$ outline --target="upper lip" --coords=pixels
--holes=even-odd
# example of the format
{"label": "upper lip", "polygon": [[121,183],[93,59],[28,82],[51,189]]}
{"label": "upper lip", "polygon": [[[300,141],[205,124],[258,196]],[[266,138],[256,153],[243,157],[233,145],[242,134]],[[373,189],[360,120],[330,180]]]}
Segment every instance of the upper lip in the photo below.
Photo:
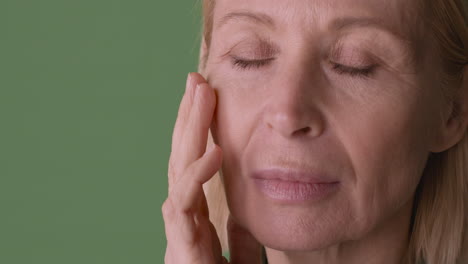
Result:
{"label": "upper lip", "polygon": [[297,182],[301,182],[314,184],[327,183],[336,183],[340,181],[332,178],[324,173],[311,171],[307,170],[299,170],[279,168],[271,168],[269,169],[265,169],[254,171],[252,175],[252,178],[260,179],[279,180]]}

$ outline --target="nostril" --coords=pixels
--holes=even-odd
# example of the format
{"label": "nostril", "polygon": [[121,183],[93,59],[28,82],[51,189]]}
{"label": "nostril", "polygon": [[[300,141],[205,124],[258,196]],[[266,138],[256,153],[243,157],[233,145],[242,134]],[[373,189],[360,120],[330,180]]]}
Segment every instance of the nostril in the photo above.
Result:
{"label": "nostril", "polygon": [[298,130],[293,133],[295,134],[308,134],[310,132],[311,128],[309,127],[305,127],[303,128]]}

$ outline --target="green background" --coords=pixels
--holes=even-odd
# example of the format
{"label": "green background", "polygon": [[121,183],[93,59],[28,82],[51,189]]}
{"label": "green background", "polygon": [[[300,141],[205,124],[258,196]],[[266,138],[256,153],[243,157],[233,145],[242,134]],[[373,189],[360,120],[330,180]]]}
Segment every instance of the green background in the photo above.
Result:
{"label": "green background", "polygon": [[160,206],[167,195],[167,168],[173,126],[188,71],[196,71],[200,33],[200,5],[195,1],[121,0],[0,0],[0,263],[10,264],[19,263],[163,263],[166,240]]}

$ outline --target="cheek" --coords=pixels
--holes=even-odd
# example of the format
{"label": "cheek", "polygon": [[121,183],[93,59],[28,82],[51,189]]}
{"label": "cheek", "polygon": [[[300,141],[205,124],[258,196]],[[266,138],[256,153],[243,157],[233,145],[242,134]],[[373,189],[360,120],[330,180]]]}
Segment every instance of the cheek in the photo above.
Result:
{"label": "cheek", "polygon": [[248,137],[252,131],[255,119],[258,115],[263,96],[261,95],[263,88],[258,84],[265,83],[252,75],[238,73],[227,63],[216,65],[218,68],[210,67],[211,76],[217,77],[209,80],[211,86],[216,90],[217,98],[217,104],[214,117],[215,121],[212,126],[213,137],[219,141],[220,146],[230,150],[236,151],[241,148],[247,143]]}
{"label": "cheek", "polygon": [[427,149],[427,138],[424,134],[429,124],[423,117],[427,114],[415,99],[420,97],[401,97],[397,100],[391,100],[369,103],[364,107],[347,108],[346,112],[340,114],[336,111],[337,133],[351,161],[354,171],[354,177],[351,189],[352,211],[364,219],[363,226],[371,226],[394,213],[412,198],[424,168],[429,153]]}
{"label": "cheek", "polygon": [[[229,208],[233,214],[256,226],[258,230],[264,230],[258,219],[259,212],[264,212],[281,226],[282,221],[300,222],[304,219],[311,219],[310,223],[321,227],[327,235],[355,239],[392,215],[413,196],[428,155],[426,146],[427,137],[421,135],[428,126],[428,122],[421,116],[428,116],[423,110],[423,96],[402,89],[397,90],[400,85],[394,81],[388,82],[387,87],[376,85],[368,85],[376,88],[372,90],[360,84],[335,87],[329,85],[318,91],[322,92],[321,110],[327,123],[327,131],[323,137],[313,139],[320,143],[325,143],[327,150],[333,153],[333,162],[344,169],[345,188],[329,211],[320,212],[329,222],[315,222],[316,212],[300,211],[297,215],[291,214],[284,219],[278,216],[278,210],[271,206],[255,199],[255,192],[249,189],[248,183],[240,178],[243,174],[242,170],[248,150],[254,150],[256,156],[264,153],[270,145],[274,145],[272,135],[261,129],[265,105],[271,97],[267,97],[273,90],[274,80],[269,81],[252,75],[232,76],[233,72],[222,67],[213,74],[217,79],[210,80],[210,84],[217,90],[218,100],[212,132],[216,142],[223,148],[223,167]],[[337,224],[345,226],[346,234],[333,233]],[[300,226],[292,228],[300,233],[305,230]]]}
{"label": "cheek", "polygon": [[211,86],[216,90],[217,98],[217,104],[214,116],[214,121],[211,127],[212,134],[215,141],[223,150],[223,171],[226,165],[231,168],[239,166],[239,161],[244,150],[249,141],[254,128],[257,123],[257,119],[259,115],[259,97],[255,90],[250,88],[249,83],[233,79],[225,77],[210,81]]}
{"label": "cheek", "polygon": [[[258,124],[258,120],[260,109],[259,102],[259,98],[251,88],[249,92],[249,86],[247,82],[243,81],[231,81],[230,78],[218,78],[209,82],[216,90],[218,101],[211,130],[214,141],[223,149],[223,161],[221,170],[227,198],[228,205],[233,217],[247,215],[245,211],[245,205],[252,201],[251,192],[245,192],[249,187],[246,182],[242,178],[245,159],[246,149],[251,141],[255,128]],[[240,197],[239,193],[245,193]]]}

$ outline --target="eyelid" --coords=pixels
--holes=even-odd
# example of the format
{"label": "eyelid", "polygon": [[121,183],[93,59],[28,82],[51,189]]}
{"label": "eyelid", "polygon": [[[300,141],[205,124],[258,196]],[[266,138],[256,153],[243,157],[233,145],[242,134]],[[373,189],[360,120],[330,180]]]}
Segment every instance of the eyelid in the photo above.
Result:
{"label": "eyelid", "polygon": [[362,51],[362,49],[350,45],[349,44],[347,48],[340,39],[333,47],[332,47],[328,54],[329,60],[339,64],[354,68],[366,68],[376,63],[367,52]]}
{"label": "eyelid", "polygon": [[275,59],[275,58],[254,59],[249,59],[243,58],[236,56],[231,56],[232,65],[236,67],[238,67],[243,70],[253,68],[260,68],[260,67],[268,65],[271,61]]}
{"label": "eyelid", "polygon": [[256,58],[247,58],[235,55],[231,55],[231,58],[234,60],[240,60],[249,62],[262,61],[267,61],[275,59],[274,57],[270,57]]}
{"label": "eyelid", "polygon": [[[373,76],[378,65],[376,64],[367,67],[359,68],[352,67],[336,63],[330,61],[333,69],[337,74],[349,76],[353,78],[360,78],[364,80],[368,80],[369,78]],[[238,58],[240,57],[231,56],[233,66],[238,68],[241,70],[248,70],[252,68],[257,69],[268,65],[270,61],[276,58],[271,58],[256,60],[246,59]]]}
{"label": "eyelid", "polygon": [[328,61],[334,66],[339,65],[340,67],[352,70],[367,70],[371,68],[374,68],[379,65],[377,63],[373,63],[358,65],[352,65],[345,63],[335,61],[333,60]]}
{"label": "eyelid", "polygon": [[265,38],[261,38],[257,36],[253,39],[249,38],[243,40],[239,42],[230,48],[224,55],[231,54],[248,54],[247,57],[263,57],[261,58],[272,57],[279,53],[279,47],[275,44],[269,39]]}
{"label": "eyelid", "polygon": [[353,77],[360,77],[364,79],[366,79],[372,76],[375,72],[378,66],[378,64],[374,64],[364,67],[353,67],[337,63],[330,61],[330,62],[332,66],[333,70],[339,74],[347,74]]}

